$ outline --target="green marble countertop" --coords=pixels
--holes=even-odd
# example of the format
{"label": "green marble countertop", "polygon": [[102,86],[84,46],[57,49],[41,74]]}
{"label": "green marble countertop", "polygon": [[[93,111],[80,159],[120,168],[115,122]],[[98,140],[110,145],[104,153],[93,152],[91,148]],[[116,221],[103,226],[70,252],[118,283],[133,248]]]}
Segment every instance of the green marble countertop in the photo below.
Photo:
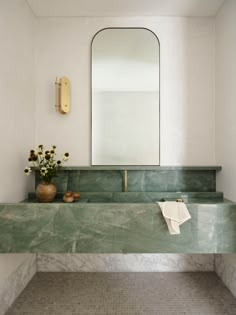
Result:
{"label": "green marble countertop", "polygon": [[[175,200],[178,198],[183,198],[184,202],[191,203],[212,203],[225,202],[223,198],[223,192],[80,192],[81,198],[76,202],[98,203],[154,203],[163,199],[171,201],[171,200]],[[28,194],[28,199],[21,202],[29,203],[27,202],[37,202],[35,193],[33,192]],[[63,203],[63,193],[58,193],[54,202]]]}
{"label": "green marble countertop", "polygon": [[220,166],[154,166],[125,166],[109,165],[107,166],[64,166],[60,169],[63,170],[87,170],[91,171],[112,170],[137,170],[141,171],[148,170],[152,171],[152,170],[156,171],[177,170],[214,170],[218,171],[222,169],[222,167]]}
{"label": "green marble countertop", "polygon": [[37,253],[236,253],[236,204],[228,202],[216,204],[187,204],[190,213],[192,218],[180,227],[181,235],[170,235],[158,205],[153,203],[140,204],[100,203],[46,204],[30,203],[8,204],[0,204],[0,253],[24,253],[28,252]]}

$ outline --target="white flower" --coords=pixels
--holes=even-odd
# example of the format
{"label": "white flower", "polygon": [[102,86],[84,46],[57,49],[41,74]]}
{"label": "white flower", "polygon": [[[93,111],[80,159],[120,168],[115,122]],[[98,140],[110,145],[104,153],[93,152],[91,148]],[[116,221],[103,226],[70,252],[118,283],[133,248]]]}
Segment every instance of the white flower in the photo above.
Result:
{"label": "white flower", "polygon": [[27,176],[31,174],[30,173],[32,172],[32,169],[29,167],[25,167],[24,172]]}
{"label": "white flower", "polygon": [[69,153],[65,153],[63,156],[63,161],[67,161],[69,157]]}
{"label": "white flower", "polygon": [[40,170],[41,175],[45,175],[48,171],[46,167],[42,167]]}

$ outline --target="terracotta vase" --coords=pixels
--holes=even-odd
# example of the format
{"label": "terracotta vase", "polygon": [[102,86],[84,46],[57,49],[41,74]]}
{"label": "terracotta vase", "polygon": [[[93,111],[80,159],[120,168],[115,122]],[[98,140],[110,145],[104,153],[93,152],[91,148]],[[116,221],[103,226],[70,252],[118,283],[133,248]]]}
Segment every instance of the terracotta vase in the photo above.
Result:
{"label": "terracotta vase", "polygon": [[39,184],[38,185],[36,189],[36,197],[39,202],[43,202],[47,203],[48,202],[52,202],[54,199],[56,195],[57,190],[55,185],[51,183],[48,184],[43,182]]}

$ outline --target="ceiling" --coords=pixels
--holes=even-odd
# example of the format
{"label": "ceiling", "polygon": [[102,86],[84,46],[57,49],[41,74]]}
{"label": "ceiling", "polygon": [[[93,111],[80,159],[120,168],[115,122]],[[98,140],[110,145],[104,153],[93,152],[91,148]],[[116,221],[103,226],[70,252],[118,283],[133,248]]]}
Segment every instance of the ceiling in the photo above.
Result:
{"label": "ceiling", "polygon": [[127,16],[192,16],[198,17],[203,16],[215,16],[219,8],[225,0],[26,0],[29,5],[36,16],[42,17],[49,16],[53,17],[60,16]]}

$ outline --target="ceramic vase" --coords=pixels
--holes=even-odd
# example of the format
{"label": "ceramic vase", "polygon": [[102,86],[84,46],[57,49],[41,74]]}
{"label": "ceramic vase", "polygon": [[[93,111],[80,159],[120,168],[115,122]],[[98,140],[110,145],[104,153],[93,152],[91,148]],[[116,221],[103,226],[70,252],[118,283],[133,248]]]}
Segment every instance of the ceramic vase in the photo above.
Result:
{"label": "ceramic vase", "polygon": [[45,202],[43,203],[51,202],[53,201],[56,195],[57,190],[55,185],[52,183],[47,183],[43,182],[39,184],[38,185],[36,189],[36,197],[39,202]]}

